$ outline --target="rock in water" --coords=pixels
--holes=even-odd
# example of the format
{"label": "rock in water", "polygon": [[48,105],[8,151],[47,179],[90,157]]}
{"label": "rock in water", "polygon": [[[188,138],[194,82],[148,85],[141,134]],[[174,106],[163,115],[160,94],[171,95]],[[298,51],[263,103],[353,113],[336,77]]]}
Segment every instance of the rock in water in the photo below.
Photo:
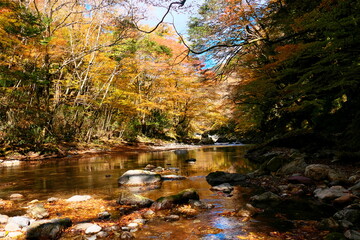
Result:
{"label": "rock in water", "polygon": [[54,240],[59,239],[61,235],[64,230],[72,225],[72,221],[68,218],[63,218],[65,219],[55,219],[45,223],[40,223],[35,222],[31,225],[30,226],[26,233],[26,239],[29,240]]}
{"label": "rock in water", "polygon": [[157,184],[161,182],[161,175],[149,171],[143,170],[129,170],[123,174],[118,180],[119,185],[133,186],[146,185]]}
{"label": "rock in water", "polygon": [[120,194],[119,198],[117,201],[118,204],[125,205],[134,205],[138,207],[147,207],[151,206],[154,201],[150,199],[137,194],[134,194],[129,191],[121,191]]}
{"label": "rock in water", "polygon": [[169,196],[159,198],[154,202],[153,207],[158,210],[171,208],[176,204],[185,204],[189,203],[190,200],[199,200],[199,196],[195,189],[187,189],[182,191],[177,194]]}
{"label": "rock in water", "polygon": [[206,179],[209,184],[213,186],[219,185],[224,183],[228,183],[233,185],[237,185],[236,184],[244,181],[247,177],[244,175],[236,173],[229,173],[221,171],[217,171],[211,173],[206,176]]}
{"label": "rock in water", "polygon": [[162,175],[162,180],[183,180],[187,178],[185,176],[173,175]]}
{"label": "rock in water", "polygon": [[92,197],[89,195],[75,195],[70,198],[65,201],[69,202],[77,202],[90,200]]}

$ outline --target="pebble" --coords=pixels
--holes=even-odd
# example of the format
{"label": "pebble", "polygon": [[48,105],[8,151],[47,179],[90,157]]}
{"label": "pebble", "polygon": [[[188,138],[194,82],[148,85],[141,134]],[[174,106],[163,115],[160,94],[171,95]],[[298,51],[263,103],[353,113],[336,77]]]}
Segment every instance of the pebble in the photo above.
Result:
{"label": "pebble", "polygon": [[139,227],[139,224],[137,223],[130,223],[126,226],[131,230],[135,229]]}
{"label": "pebble", "polygon": [[23,195],[18,193],[15,193],[10,195],[10,200],[19,200],[24,198],[24,196]]}
{"label": "pebble", "polygon": [[88,227],[85,231],[86,234],[94,234],[100,232],[102,228],[99,226],[95,224],[91,225],[93,226]]}
{"label": "pebble", "polygon": [[7,236],[7,237],[14,238],[18,237],[24,234],[21,232],[15,231],[17,232],[9,232]]}
{"label": "pebble", "polygon": [[13,222],[8,223],[5,227],[5,231],[10,232],[20,231],[21,229],[21,227],[17,224]]}
{"label": "pebble", "polygon": [[9,217],[6,215],[0,215],[0,224],[6,224],[8,221]]}
{"label": "pebble", "polygon": [[89,195],[75,195],[66,200],[68,202],[77,202],[90,200],[92,197]]}
{"label": "pebble", "polygon": [[55,202],[59,200],[60,199],[55,197],[51,197],[46,200],[50,203]]}

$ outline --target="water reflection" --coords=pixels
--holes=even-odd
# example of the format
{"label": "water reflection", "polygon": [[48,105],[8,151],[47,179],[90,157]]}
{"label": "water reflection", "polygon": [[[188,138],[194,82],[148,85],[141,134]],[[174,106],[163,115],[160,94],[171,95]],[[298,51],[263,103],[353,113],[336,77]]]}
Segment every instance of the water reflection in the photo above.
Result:
{"label": "water reflection", "polygon": [[[163,196],[174,194],[186,188],[195,188],[199,193],[201,200],[216,205],[214,209],[200,214],[197,218],[200,222],[195,224],[190,220],[183,219],[175,223],[168,223],[163,221],[159,223],[154,222],[146,225],[145,229],[137,234],[138,239],[192,239],[231,239],[235,236],[242,234],[242,225],[233,218],[220,216],[223,211],[233,211],[240,208],[243,204],[242,194],[248,189],[235,188],[233,197],[221,196],[209,190],[210,186],[206,183],[205,176],[210,172],[220,170],[232,172],[246,173],[255,169],[243,156],[246,150],[245,146],[235,146],[231,147],[217,146],[218,147],[200,148],[196,149],[143,153],[119,153],[80,157],[73,157],[42,162],[24,163],[12,166],[0,168],[0,198],[6,199],[13,193],[23,193],[28,200],[37,199],[42,200],[52,196],[66,198],[76,194],[87,194],[108,199],[114,199],[118,196],[120,189],[116,180],[128,169],[142,169],[148,164],[165,167],[173,167],[179,169],[178,175],[186,175],[187,179],[179,181],[164,181],[159,189],[153,189],[142,192],[143,196],[153,199]],[[211,235],[207,232],[198,230],[210,226],[215,229]],[[185,159],[195,158],[196,162],[192,164],[187,163]],[[131,189],[136,192],[144,189]]]}

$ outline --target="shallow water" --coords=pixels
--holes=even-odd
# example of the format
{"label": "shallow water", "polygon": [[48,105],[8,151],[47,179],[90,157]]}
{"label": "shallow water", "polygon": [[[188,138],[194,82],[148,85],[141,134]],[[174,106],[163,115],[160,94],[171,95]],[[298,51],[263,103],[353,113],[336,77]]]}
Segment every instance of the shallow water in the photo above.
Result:
{"label": "shallow water", "polygon": [[[246,146],[212,146],[187,150],[183,150],[141,153],[121,153],[105,154],[93,156],[71,157],[41,162],[23,163],[14,166],[0,167],[0,198],[6,199],[13,193],[22,193],[28,200],[37,199],[42,200],[51,197],[67,198],[76,194],[89,194],[96,198],[115,199],[120,191],[116,180],[128,169],[142,169],[148,164],[165,167],[175,167],[180,169],[179,174],[188,178],[181,181],[164,181],[160,188],[142,192],[141,195],[154,199],[163,196],[174,194],[186,188],[194,188],[198,191],[201,200],[215,205],[214,209],[203,211],[193,219],[182,219],[176,222],[166,222],[162,220],[155,220],[145,225],[136,235],[137,239],[170,239],[174,240],[197,239],[239,239],[239,236],[246,236],[249,231],[264,229],[261,223],[251,222],[242,222],[226,213],[239,209],[245,204],[244,195],[252,189],[236,187],[231,198],[211,191],[210,186],[204,178],[208,173],[219,170],[231,172],[246,173],[255,169],[243,156],[247,148]],[[196,162],[192,164],[185,162],[190,158],[196,158]]]}

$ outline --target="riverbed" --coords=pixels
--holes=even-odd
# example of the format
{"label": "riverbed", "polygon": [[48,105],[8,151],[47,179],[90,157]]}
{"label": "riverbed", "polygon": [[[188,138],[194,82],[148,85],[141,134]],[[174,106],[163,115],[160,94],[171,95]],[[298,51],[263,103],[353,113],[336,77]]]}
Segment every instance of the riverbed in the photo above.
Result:
{"label": "riverbed", "polygon": [[[222,171],[242,173],[247,173],[252,171],[256,168],[244,158],[244,153],[249,147],[242,145],[234,146],[210,146],[191,149],[181,149],[169,151],[145,152],[133,152],[111,153],[89,156],[80,156],[36,162],[23,162],[0,168],[1,177],[0,198],[7,199],[12,193],[19,193],[24,195],[27,201],[34,199],[44,200],[50,197],[67,198],[77,194],[84,194],[103,199],[116,199],[120,191],[117,180],[124,172],[130,169],[142,169],[148,164],[164,167],[179,168],[178,174],[188,178],[180,181],[164,181],[160,188],[151,190],[137,189],[131,189],[144,196],[155,200],[160,197],[175,194],[184,189],[195,188],[199,194],[201,201],[214,205],[212,209],[203,211],[193,218],[183,218],[175,222],[166,222],[159,219],[148,222],[136,234],[136,239],[227,239],[246,239],[251,232],[270,231],[263,223],[256,221],[243,221],[232,214],[244,206],[251,189],[237,186],[231,195],[226,195],[221,192],[214,192],[210,190],[210,186],[205,179],[206,175],[214,171]],[[188,163],[186,160],[192,158],[196,159],[196,163]]]}

